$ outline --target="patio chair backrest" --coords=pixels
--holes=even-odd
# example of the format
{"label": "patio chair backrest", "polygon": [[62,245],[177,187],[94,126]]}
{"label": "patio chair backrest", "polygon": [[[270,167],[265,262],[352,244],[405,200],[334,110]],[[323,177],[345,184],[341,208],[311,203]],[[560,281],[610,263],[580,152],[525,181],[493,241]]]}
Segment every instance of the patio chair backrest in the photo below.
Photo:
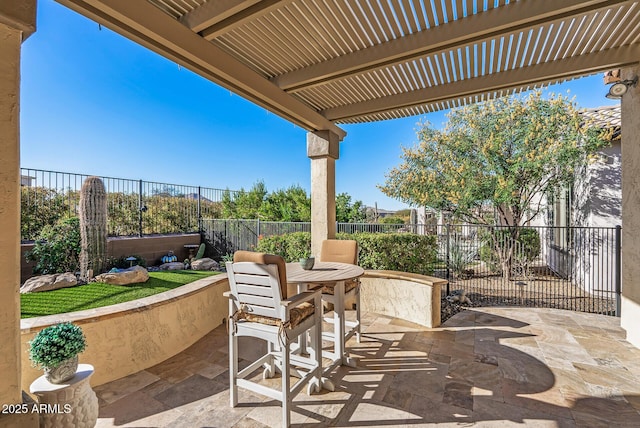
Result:
{"label": "patio chair backrest", "polygon": [[237,251],[234,256],[234,263],[227,263],[231,292],[235,297],[238,305],[245,312],[273,318],[280,318],[283,309],[280,302],[286,298],[286,264],[280,256],[244,251]]}
{"label": "patio chair backrest", "polygon": [[322,241],[320,261],[325,262],[335,262],[353,264],[358,264],[358,248],[357,241],[353,240],[345,240],[330,239]]}

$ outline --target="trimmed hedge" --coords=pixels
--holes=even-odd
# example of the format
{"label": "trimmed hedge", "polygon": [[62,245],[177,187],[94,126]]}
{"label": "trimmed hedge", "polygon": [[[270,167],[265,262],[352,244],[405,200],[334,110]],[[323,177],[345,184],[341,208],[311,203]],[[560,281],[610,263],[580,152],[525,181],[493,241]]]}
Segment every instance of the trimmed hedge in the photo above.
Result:
{"label": "trimmed hedge", "polygon": [[[338,233],[336,239],[352,239],[358,241],[359,251],[359,265],[365,269],[384,270],[391,270],[422,274],[431,274],[433,270],[433,264],[436,260],[437,250],[436,236],[431,235],[427,236],[407,233],[358,233],[352,234]],[[310,232],[296,232],[294,233],[264,237],[258,243],[256,251],[280,255],[288,262],[293,262],[310,255],[311,237]]]}

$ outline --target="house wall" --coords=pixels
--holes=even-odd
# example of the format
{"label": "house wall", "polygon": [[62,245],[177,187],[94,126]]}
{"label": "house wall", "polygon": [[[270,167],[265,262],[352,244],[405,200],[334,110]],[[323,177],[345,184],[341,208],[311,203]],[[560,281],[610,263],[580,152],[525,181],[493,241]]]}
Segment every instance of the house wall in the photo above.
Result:
{"label": "house wall", "polygon": [[[623,196],[622,223],[622,294],[621,325],[627,332],[627,340],[635,346],[640,347],[640,283],[640,241],[638,237],[640,233],[640,84],[628,89],[622,100],[622,134],[623,166],[622,170],[623,178],[622,182]],[[640,67],[636,66],[622,71],[622,79],[631,79],[640,75]]]}
{"label": "house wall", "polygon": [[[601,231],[593,230],[576,230],[570,243],[553,243],[548,236],[543,237],[541,249],[544,259],[551,270],[562,277],[569,278],[577,285],[588,291],[600,294],[615,292],[615,282],[616,244],[614,231]],[[611,145],[599,151],[595,161],[584,164],[575,174],[577,178],[574,184],[571,211],[571,226],[590,228],[610,228],[621,224],[622,196],[621,185],[622,181],[621,140],[615,140]],[[541,195],[538,202],[544,208],[534,220],[530,222],[530,226],[550,226],[548,214],[552,208],[545,195]]]}
{"label": "house wall", "polygon": [[[579,226],[604,228],[621,225],[622,195],[622,187],[621,143],[618,138],[609,146],[599,151],[595,162],[589,163],[585,166],[584,179],[576,184],[574,191],[573,224]],[[573,274],[577,283],[582,285],[585,290],[596,293],[615,292],[615,277],[616,249],[615,234],[611,232],[596,233],[594,230],[591,234],[584,233],[575,237],[574,245],[584,251],[579,251],[575,264],[576,270]]]}

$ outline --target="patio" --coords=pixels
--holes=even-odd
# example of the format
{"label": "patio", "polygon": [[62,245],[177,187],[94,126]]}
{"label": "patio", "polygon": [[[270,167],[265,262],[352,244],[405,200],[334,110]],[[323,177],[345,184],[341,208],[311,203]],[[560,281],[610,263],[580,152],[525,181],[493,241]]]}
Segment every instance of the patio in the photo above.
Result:
{"label": "patio", "polygon": [[[341,367],[333,373],[337,391],[308,396],[302,392],[294,401],[292,420],[293,426],[461,426],[589,426],[640,426],[640,351],[627,342],[618,318],[552,309],[474,308],[455,315],[439,328],[429,329],[403,321],[370,313],[363,316],[364,331],[362,343],[349,342],[349,351],[358,361],[357,368]],[[280,403],[240,390],[240,406],[234,409],[229,408],[227,336],[224,326],[220,326],[184,352],[151,368],[95,388],[100,404],[98,427],[186,426],[247,427],[280,426]],[[246,342],[242,352],[252,352]]]}

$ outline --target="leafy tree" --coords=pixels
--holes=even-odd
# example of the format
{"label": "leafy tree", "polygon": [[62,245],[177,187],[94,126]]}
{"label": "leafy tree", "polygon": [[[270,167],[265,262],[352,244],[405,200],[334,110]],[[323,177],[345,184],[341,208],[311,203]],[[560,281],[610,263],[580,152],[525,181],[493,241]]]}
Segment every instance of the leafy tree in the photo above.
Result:
{"label": "leafy tree", "polygon": [[362,201],[351,202],[351,196],[346,193],[341,193],[336,196],[336,219],[338,222],[353,223],[361,223],[366,221],[366,208]]}
{"label": "leafy tree", "polygon": [[396,216],[389,216],[381,218],[379,222],[383,224],[404,224],[405,220],[403,218]]}
{"label": "leafy tree", "polygon": [[247,192],[243,188],[234,195],[227,189],[222,196],[222,210],[223,218],[254,219],[259,218],[259,210],[265,200],[267,194],[267,190],[264,182],[258,181]]}
{"label": "leafy tree", "polygon": [[[554,96],[544,100],[538,91],[526,97],[505,97],[452,110],[443,130],[437,130],[425,123],[418,132],[419,142],[415,148],[404,148],[401,165],[389,171],[385,184],[379,188],[389,196],[410,204],[426,206],[450,212],[462,220],[474,223],[512,226],[510,244],[500,244],[494,233],[493,241],[500,255],[504,275],[509,276],[514,241],[518,239],[519,227],[538,214],[540,207],[532,204],[534,198],[571,183],[575,169],[599,149],[608,144],[608,136],[601,130],[586,123],[573,103],[561,96]],[[496,217],[488,215],[495,209]]]}
{"label": "leafy tree", "polygon": [[[287,221],[296,222],[311,221],[311,201],[309,196],[303,188],[297,185],[268,193],[264,182],[259,181],[248,191],[242,189],[234,195],[228,190],[222,194],[222,218],[245,219],[258,219],[270,221]],[[353,198],[345,192],[336,196],[336,217],[339,222],[349,222],[354,223],[366,221],[366,208],[362,201],[351,202]]]}
{"label": "leafy tree", "polygon": [[272,221],[303,222],[310,221],[311,215],[311,203],[310,198],[305,190],[301,187],[296,185],[284,190],[279,190],[269,193],[259,210],[259,214],[261,219]]}

